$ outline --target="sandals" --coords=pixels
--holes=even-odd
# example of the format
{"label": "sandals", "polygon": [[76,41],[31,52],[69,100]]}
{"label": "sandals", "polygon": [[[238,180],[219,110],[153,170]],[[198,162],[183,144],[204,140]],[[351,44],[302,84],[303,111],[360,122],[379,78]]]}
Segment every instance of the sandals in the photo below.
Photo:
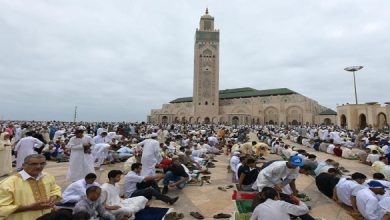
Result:
{"label": "sandals", "polygon": [[198,212],[190,212],[190,215],[195,218],[198,219],[204,219],[204,216]]}
{"label": "sandals", "polygon": [[226,218],[230,218],[232,216],[229,214],[220,213],[215,215],[212,217],[216,219]]}
{"label": "sandals", "polygon": [[221,186],[217,188],[220,190],[226,192],[227,190],[223,187]]}
{"label": "sandals", "polygon": [[208,176],[203,176],[202,175],[201,180],[207,183],[208,184],[210,184],[210,178],[212,177]]}
{"label": "sandals", "polygon": [[167,214],[166,214],[164,218],[166,220],[177,220],[185,218],[183,217],[185,216],[181,213],[172,212]]}
{"label": "sandals", "polygon": [[234,185],[230,185],[226,186],[221,186],[217,188],[222,191],[227,191],[227,189],[235,188],[234,187]]}

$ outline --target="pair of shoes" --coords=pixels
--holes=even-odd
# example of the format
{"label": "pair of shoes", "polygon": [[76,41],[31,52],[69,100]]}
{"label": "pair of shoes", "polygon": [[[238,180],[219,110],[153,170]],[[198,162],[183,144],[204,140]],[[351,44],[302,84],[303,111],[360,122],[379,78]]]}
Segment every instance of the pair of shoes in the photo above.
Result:
{"label": "pair of shoes", "polygon": [[225,188],[221,186],[217,188],[220,190],[226,192],[227,191],[226,188]]}
{"label": "pair of shoes", "polygon": [[163,195],[168,193],[168,186],[164,186],[162,192]]}
{"label": "pair of shoes", "polygon": [[190,215],[195,218],[198,219],[204,219],[204,216],[198,212],[190,212]]}
{"label": "pair of shoes", "polygon": [[265,158],[263,157],[259,157],[260,160],[265,160]]}
{"label": "pair of shoes", "polygon": [[210,163],[205,166],[208,168],[215,168],[215,165]]}
{"label": "pair of shoes", "polygon": [[232,216],[229,214],[220,213],[215,215],[212,217],[216,219],[225,218],[229,218]]}
{"label": "pair of shoes", "polygon": [[178,197],[174,197],[176,198],[172,198],[171,201],[168,202],[168,204],[172,205],[180,198]]}
{"label": "pair of shoes", "polygon": [[177,220],[185,218],[183,217],[185,216],[181,213],[172,212],[167,214],[166,214],[164,218],[166,220]]}

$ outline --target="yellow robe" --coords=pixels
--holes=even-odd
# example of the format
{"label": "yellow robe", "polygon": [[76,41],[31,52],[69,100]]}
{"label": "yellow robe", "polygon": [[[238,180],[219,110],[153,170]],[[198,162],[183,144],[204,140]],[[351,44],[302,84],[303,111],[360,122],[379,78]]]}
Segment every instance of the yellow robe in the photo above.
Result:
{"label": "yellow robe", "polygon": [[242,155],[252,155],[253,153],[252,147],[252,143],[251,142],[247,142],[247,143],[242,144],[240,148],[240,153],[241,151]]}
{"label": "yellow robe", "polygon": [[23,205],[23,206],[28,205],[41,201],[49,201],[50,197],[56,195],[57,195],[60,201],[61,197],[61,189],[55,182],[55,177],[43,172],[44,177],[37,181],[33,179],[25,180],[22,179],[21,175],[18,173],[5,179],[0,182],[0,219],[13,220],[30,220],[35,219],[47,213],[51,212],[51,209],[40,210],[36,211],[29,211],[16,213],[12,214],[17,208],[18,206]]}
{"label": "yellow robe", "polygon": [[6,133],[2,133],[0,136],[0,176],[1,176],[12,173],[12,161],[11,146],[5,146],[5,144],[10,144],[12,143],[8,140],[5,140],[4,137]]}
{"label": "yellow robe", "polygon": [[268,145],[264,143],[256,143],[258,144],[254,145],[252,149],[255,153],[257,157],[261,154],[264,156],[268,156],[269,154],[268,149]]}

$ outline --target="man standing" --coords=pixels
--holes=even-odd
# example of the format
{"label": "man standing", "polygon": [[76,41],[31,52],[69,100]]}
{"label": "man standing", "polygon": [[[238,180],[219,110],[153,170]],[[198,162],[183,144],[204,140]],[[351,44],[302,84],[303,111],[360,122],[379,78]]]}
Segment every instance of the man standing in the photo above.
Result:
{"label": "man standing", "polygon": [[71,150],[70,158],[69,163],[69,168],[67,177],[69,181],[73,182],[81,179],[85,177],[89,173],[95,173],[94,168],[94,162],[93,158],[91,154],[91,147],[93,146],[93,142],[92,138],[83,134],[84,130],[79,128],[75,132],[75,136],[70,139],[68,144],[66,147]]}
{"label": "man standing", "polygon": [[36,138],[32,137],[33,133],[31,132],[27,132],[26,135],[27,137],[22,138],[16,145],[14,149],[15,153],[16,151],[17,159],[16,169],[21,171],[25,157],[29,156],[27,155],[35,154],[34,148],[40,148],[43,144],[43,142],[42,142]]}
{"label": "man standing", "polygon": [[151,176],[155,175],[155,166],[162,161],[163,157],[162,159],[161,151],[159,143],[156,139],[157,139],[157,135],[158,134],[155,133],[151,134],[151,139],[146,139],[138,144],[137,146],[143,146],[143,150],[142,155],[141,162],[143,166],[142,173],[141,171],[141,176]]}
{"label": "man standing", "polygon": [[6,179],[0,183],[0,218],[5,218],[8,220],[26,220],[35,219],[45,214],[50,212],[56,202],[60,200],[61,193],[61,189],[55,182],[55,178],[47,173],[42,172],[46,162],[44,155],[34,154],[25,157],[23,165],[23,170],[16,174]]}

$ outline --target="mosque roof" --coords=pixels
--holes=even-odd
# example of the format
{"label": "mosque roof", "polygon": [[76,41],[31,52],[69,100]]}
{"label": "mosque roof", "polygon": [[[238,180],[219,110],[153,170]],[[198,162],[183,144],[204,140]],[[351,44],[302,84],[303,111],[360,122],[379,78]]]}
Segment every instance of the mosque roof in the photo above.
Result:
{"label": "mosque roof", "polygon": [[335,111],[331,109],[328,109],[320,113],[318,114],[320,115],[337,115],[337,111],[336,113]]}
{"label": "mosque roof", "polygon": [[[298,93],[289,89],[285,88],[272,89],[262,90],[258,90],[248,87],[244,87],[242,88],[229,89],[221,90],[219,92],[219,96],[220,100],[225,99],[244,98],[253,97],[266,96],[285,95],[298,94]],[[192,97],[185,97],[181,98],[177,98],[169,103],[173,103],[192,102]]]}

